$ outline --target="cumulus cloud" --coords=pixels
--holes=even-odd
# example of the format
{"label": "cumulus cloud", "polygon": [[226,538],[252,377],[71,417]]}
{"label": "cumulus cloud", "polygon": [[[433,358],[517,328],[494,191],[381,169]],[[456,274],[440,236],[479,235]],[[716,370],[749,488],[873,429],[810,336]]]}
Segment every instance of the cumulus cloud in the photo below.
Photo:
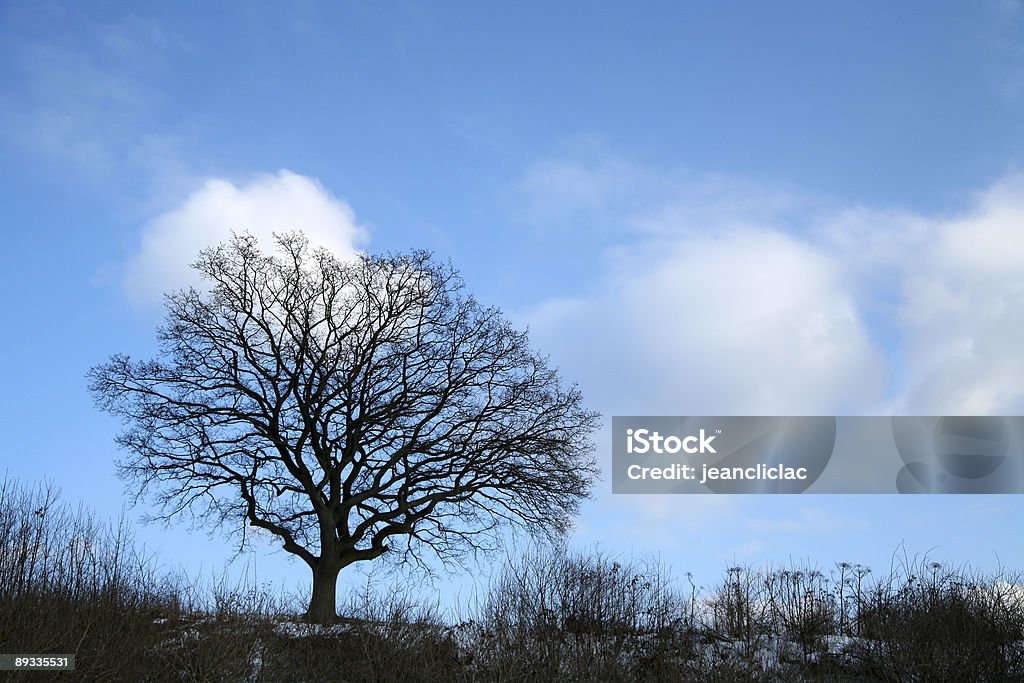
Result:
{"label": "cumulus cloud", "polygon": [[832,253],[847,273],[847,287],[856,297],[860,317],[869,321],[874,336],[887,342],[894,366],[887,381],[890,400],[886,411],[901,414],[1017,414],[1024,406],[1024,361],[1018,349],[1024,348],[1024,176],[1008,176],[977,195],[969,208],[951,216],[930,216],[906,211],[874,210],[864,207],[845,208],[823,220],[814,239],[817,247]]}
{"label": "cumulus cloud", "polygon": [[550,302],[533,316],[534,333],[546,347],[561,347],[556,357],[571,359],[573,375],[585,374],[589,395],[599,391],[601,405],[615,406],[616,414],[814,414],[842,409],[852,401],[863,401],[878,393],[883,376],[883,360],[872,344],[831,259],[785,234],[769,230],[743,230],[715,236],[689,236],[673,241],[657,241],[615,250],[611,257],[611,270],[601,292],[588,300]]}
{"label": "cumulus cloud", "polygon": [[543,193],[539,178],[553,179],[551,197],[530,199],[532,206],[545,206],[566,197],[566,211],[610,211],[603,220],[621,225],[624,242],[607,248],[599,282],[586,297],[549,300],[529,313],[534,337],[559,358],[599,406],[615,414],[940,414],[1017,413],[1024,406],[1024,267],[1024,177],[1008,177],[977,196],[973,205],[956,216],[932,216],[913,211],[824,204],[795,192],[717,177],[688,183],[685,174],[666,173],[680,187],[673,193],[656,183],[658,196],[641,207],[596,199],[621,168],[626,187],[655,174],[627,164],[603,165],[591,174],[569,162],[549,162],[528,172],[530,193]]}
{"label": "cumulus cloud", "polygon": [[1011,177],[980,194],[972,210],[954,219],[936,221],[927,241],[916,251],[908,253],[903,280],[899,322],[903,340],[903,358],[909,379],[899,406],[900,412],[946,414],[1017,414],[1024,409],[1024,287],[1024,177]]}
{"label": "cumulus cloud", "polygon": [[198,284],[198,276],[190,267],[201,249],[225,241],[234,232],[250,232],[269,248],[273,233],[299,229],[308,236],[312,245],[325,247],[341,258],[353,257],[366,232],[356,222],[354,212],[348,204],[332,195],[315,179],[282,170],[277,173],[260,175],[246,184],[238,185],[223,179],[210,179],[187,197],[181,205],[156,217],[145,226],[138,250],[125,265],[122,283],[127,296],[136,305],[149,305],[160,301],[164,292]]}
{"label": "cumulus cloud", "polygon": [[[699,177],[673,171],[660,181],[650,180],[642,207],[632,204],[603,220],[622,226],[625,241],[605,249],[603,274],[589,295],[574,299],[551,299],[528,314],[533,338],[562,361],[567,372],[586,386],[588,396],[612,414],[815,414],[861,410],[883,396],[886,368],[884,353],[874,345],[859,312],[841,257],[801,236],[804,216],[818,208],[789,188],[775,188],[720,176]],[[566,207],[589,215],[605,205],[593,198],[614,183],[614,172],[622,170],[626,188],[657,175],[628,164],[603,164],[591,174],[574,162],[548,162],[527,172],[530,182],[523,185],[531,194],[544,193],[537,179],[552,178],[551,197],[529,199],[530,206],[547,206],[566,196],[565,183],[572,179]]]}

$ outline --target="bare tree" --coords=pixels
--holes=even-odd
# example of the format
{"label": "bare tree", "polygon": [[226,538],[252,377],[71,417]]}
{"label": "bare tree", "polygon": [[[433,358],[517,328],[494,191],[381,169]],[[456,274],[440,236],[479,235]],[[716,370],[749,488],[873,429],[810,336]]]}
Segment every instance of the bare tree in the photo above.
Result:
{"label": "bare tree", "polygon": [[341,261],[324,250],[312,250],[300,232],[276,236],[277,254],[262,254],[253,236],[243,235],[201,253],[195,265],[209,287],[168,294],[157,359],[138,362],[120,354],[89,371],[90,389],[99,407],[122,418],[126,427],[116,440],[129,455],[119,462],[119,473],[140,495],[151,494],[158,502],[164,520],[189,512],[199,521],[237,533],[244,547],[248,525],[268,531],[310,567],[314,579],[307,618],[324,623],[336,618],[336,583],[341,568],[387,554],[399,561],[422,560],[427,550],[447,561],[497,547],[500,529],[508,524],[551,536],[566,531],[596,473],[590,440],[599,416],[584,409],[577,387],[563,387],[556,372],[494,308],[485,308],[465,294],[458,273],[422,252]]}

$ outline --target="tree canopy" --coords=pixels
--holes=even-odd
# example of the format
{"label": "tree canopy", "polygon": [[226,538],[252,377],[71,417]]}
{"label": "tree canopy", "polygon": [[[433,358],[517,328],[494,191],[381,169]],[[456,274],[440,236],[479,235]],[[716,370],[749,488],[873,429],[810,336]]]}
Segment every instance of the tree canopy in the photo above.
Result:
{"label": "tree canopy", "polygon": [[456,270],[422,251],[342,261],[323,249],[312,249],[301,233],[277,235],[276,254],[261,253],[255,237],[245,234],[202,252],[194,265],[208,286],[168,293],[157,358],[140,362],[119,354],[89,371],[90,388],[100,408],[121,417],[126,427],[116,440],[128,455],[119,462],[119,474],[141,495],[152,495],[166,519],[187,513],[245,539],[248,526],[265,530],[310,567],[314,576],[309,618],[324,622],[334,617],[337,574],[345,565],[389,555],[398,560],[421,559],[424,550],[452,560],[466,551],[495,548],[501,527],[511,525],[554,536],[567,530],[596,473],[590,440],[599,416],[583,408],[579,388],[563,386],[557,372],[495,308],[484,307],[466,293]]}

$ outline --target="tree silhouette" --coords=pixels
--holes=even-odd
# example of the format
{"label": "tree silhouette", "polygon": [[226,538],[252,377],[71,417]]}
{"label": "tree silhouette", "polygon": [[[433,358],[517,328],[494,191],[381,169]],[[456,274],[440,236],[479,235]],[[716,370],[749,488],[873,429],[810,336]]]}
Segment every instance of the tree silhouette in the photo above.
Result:
{"label": "tree silhouette", "polygon": [[466,294],[458,274],[423,251],[342,261],[323,249],[313,250],[300,232],[276,235],[276,254],[261,253],[254,237],[245,234],[202,252],[195,266],[209,287],[168,294],[157,359],[137,362],[121,354],[91,369],[89,387],[100,409],[121,417],[126,427],[116,440],[129,455],[118,463],[120,476],[140,495],[154,497],[165,521],[184,513],[238,535],[244,547],[248,525],[268,531],[311,568],[313,584],[307,618],[324,624],[336,618],[336,580],[342,567],[387,555],[399,561],[422,561],[427,550],[447,561],[498,547],[500,529],[508,524],[551,536],[566,531],[596,473],[590,440],[599,416],[584,409],[577,387],[563,388],[556,372],[494,308],[484,308]]}

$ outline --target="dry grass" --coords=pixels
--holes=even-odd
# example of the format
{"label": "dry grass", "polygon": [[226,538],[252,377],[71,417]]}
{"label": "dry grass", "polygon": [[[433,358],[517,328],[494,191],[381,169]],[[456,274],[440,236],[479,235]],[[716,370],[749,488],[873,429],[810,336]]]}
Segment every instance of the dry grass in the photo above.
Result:
{"label": "dry grass", "polygon": [[324,629],[300,622],[300,601],[273,597],[265,588],[219,584],[199,590],[192,582],[161,573],[152,558],[140,552],[124,518],[111,525],[61,501],[52,485],[24,486],[7,480],[0,485],[0,652],[73,653],[78,659],[75,673],[0,673],[2,680],[295,682],[328,681],[843,681],[1024,681],[1024,581],[1016,574],[983,575],[921,559],[901,562],[883,577],[857,565],[841,563],[825,573],[808,565],[765,570],[731,566],[717,586],[703,592],[687,581],[678,583],[656,562],[631,562],[600,553],[575,553],[560,549],[535,549],[510,562],[460,620],[445,619],[436,605],[422,605],[408,595],[367,587],[347,599],[339,625]]}

